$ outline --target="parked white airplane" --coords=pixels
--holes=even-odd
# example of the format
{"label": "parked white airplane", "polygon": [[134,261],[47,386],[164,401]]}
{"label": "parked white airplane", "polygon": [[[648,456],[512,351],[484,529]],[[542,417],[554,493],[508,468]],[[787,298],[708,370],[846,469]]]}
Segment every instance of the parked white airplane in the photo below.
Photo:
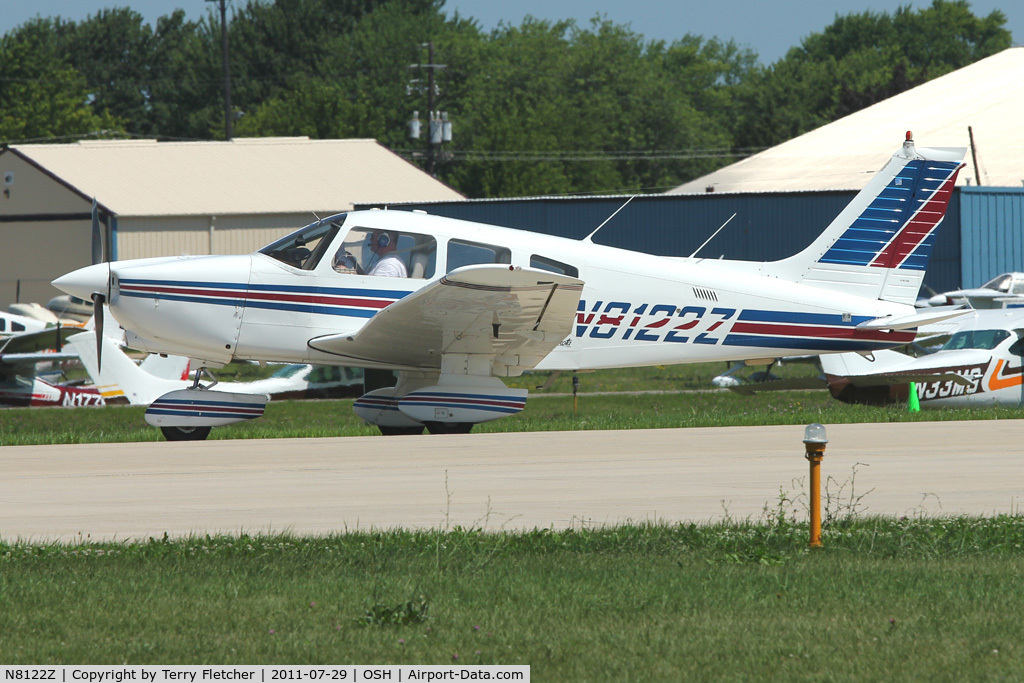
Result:
{"label": "parked white airplane", "polygon": [[[793,258],[761,263],[654,256],[593,244],[591,235],[579,241],[404,211],[353,212],[321,219],[250,255],[161,258],[96,264],[53,281],[63,292],[109,305],[133,349],[189,356],[200,366],[216,368],[233,359],[275,360],[398,370],[398,386],[369,392],[355,403],[355,412],[387,433],[466,432],[475,424],[521,411],[528,392],[507,388],[499,378],[534,369],[570,370],[745,359],[886,348],[911,342],[915,327],[940,315],[935,312],[917,314],[913,306],[965,149],[916,149],[909,133],[904,145],[812,244]],[[156,401],[146,418],[159,426],[214,426],[260,414],[265,404],[237,393],[189,390]],[[384,267],[404,277],[381,277]]]}
{"label": "parked white airplane", "polygon": [[916,358],[895,351],[877,351],[867,357],[854,353],[822,355],[820,361],[829,390],[836,399],[846,402],[874,404],[906,403],[909,392],[909,382],[914,382],[921,408],[962,407],[986,405],[1024,406],[1022,359],[1024,353],[1024,310],[979,310],[958,319],[958,324],[939,351]]}
{"label": "parked white airplane", "polygon": [[954,304],[966,305],[979,309],[1024,307],[1024,273],[1017,272],[1003,273],[977,288],[955,290],[934,295],[928,299],[928,306],[940,306]]}
{"label": "parked white airplane", "polygon": [[37,332],[45,329],[49,326],[46,322],[33,318],[7,312],[0,311],[0,338],[22,334],[26,332]]}
{"label": "parked white airplane", "polygon": [[[14,335],[0,339],[0,407],[57,406],[71,407],[104,405],[104,399],[95,388],[53,383],[40,376],[37,366],[44,363],[54,363],[75,358],[74,354],[61,350],[70,335],[78,333],[78,329],[59,326],[44,327],[33,331],[16,331]],[[0,320],[10,320],[9,316]]]}
{"label": "parked white airplane", "polygon": [[[193,382],[189,377],[189,359],[179,356],[149,355],[138,365],[125,353],[116,339],[105,335],[101,340],[104,363],[101,371],[98,361],[98,351],[95,332],[89,331],[74,335],[67,340],[67,348],[79,357],[98,391],[106,401],[123,399],[134,405],[151,405],[167,393],[192,387]],[[272,377],[248,382],[212,382],[203,386],[209,390],[215,385],[224,390],[246,394],[266,395],[276,399],[336,397],[349,387],[362,385],[362,374],[349,368],[303,364],[282,365]],[[210,426],[190,427],[162,426],[161,429],[167,440],[186,440],[201,438],[209,433]]]}

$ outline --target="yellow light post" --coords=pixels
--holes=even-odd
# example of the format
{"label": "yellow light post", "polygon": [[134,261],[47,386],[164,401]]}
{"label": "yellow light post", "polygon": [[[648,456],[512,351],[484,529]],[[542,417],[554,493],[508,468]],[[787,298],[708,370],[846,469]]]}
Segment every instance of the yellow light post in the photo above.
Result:
{"label": "yellow light post", "polygon": [[820,466],[827,442],[825,427],[817,422],[806,426],[804,438],[805,450],[805,456],[810,465],[810,547],[821,547],[821,521]]}

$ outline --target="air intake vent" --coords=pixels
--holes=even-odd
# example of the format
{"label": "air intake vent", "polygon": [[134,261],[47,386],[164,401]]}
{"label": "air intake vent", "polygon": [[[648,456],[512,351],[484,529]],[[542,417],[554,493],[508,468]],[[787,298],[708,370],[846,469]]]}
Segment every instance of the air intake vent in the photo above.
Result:
{"label": "air intake vent", "polygon": [[698,299],[714,302],[718,302],[718,298],[716,294],[713,290],[698,288],[693,288],[694,296]]}

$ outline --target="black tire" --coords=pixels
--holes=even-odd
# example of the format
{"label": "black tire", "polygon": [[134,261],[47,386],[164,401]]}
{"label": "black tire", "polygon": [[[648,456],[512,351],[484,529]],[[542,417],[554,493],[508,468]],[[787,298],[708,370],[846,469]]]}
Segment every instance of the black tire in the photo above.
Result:
{"label": "black tire", "polygon": [[475,423],[467,423],[469,422],[460,423],[426,422],[425,424],[427,429],[430,434],[466,434],[470,433]]}
{"label": "black tire", "polygon": [[388,427],[377,425],[382,435],[386,436],[399,435],[418,435],[422,434],[424,428],[422,425],[415,427]]}
{"label": "black tire", "polygon": [[204,440],[210,435],[211,427],[159,427],[167,441],[193,441]]}

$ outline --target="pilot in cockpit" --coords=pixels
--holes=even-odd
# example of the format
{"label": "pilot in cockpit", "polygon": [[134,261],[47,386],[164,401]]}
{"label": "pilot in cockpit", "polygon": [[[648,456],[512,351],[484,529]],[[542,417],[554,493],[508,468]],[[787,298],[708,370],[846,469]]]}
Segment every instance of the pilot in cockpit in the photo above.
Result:
{"label": "pilot in cockpit", "polygon": [[395,252],[398,245],[399,233],[395,231],[375,231],[367,234],[367,241],[370,251],[375,255],[377,260],[369,268],[367,275],[387,277],[399,277],[404,278],[408,277],[408,271],[405,263]]}

